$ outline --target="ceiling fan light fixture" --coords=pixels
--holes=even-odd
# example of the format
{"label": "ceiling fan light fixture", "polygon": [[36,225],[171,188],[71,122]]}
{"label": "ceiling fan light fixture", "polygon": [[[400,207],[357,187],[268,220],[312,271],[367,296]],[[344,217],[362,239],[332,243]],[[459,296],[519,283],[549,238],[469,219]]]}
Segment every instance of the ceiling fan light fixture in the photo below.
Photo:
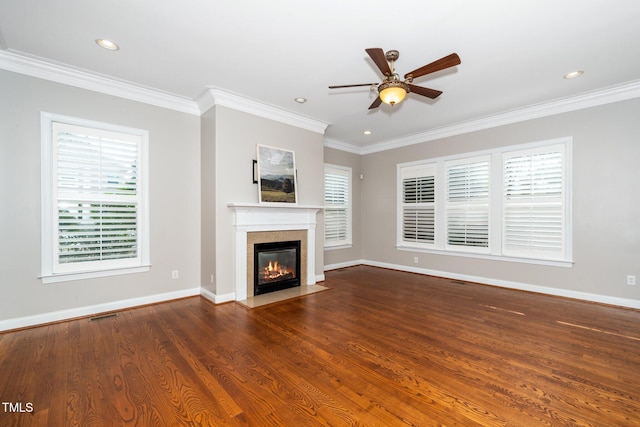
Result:
{"label": "ceiling fan light fixture", "polygon": [[408,92],[408,87],[405,82],[397,81],[390,81],[382,83],[378,88],[380,99],[385,103],[393,106],[398,103],[402,102]]}

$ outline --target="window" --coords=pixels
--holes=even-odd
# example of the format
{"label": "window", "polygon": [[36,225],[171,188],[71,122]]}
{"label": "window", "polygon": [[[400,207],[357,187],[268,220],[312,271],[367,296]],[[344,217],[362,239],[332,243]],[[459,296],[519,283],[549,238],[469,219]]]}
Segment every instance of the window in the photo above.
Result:
{"label": "window", "polygon": [[351,168],[326,164],[325,167],[324,179],[325,187],[324,211],[325,231],[325,248],[339,248],[352,245],[352,234],[351,182]]}
{"label": "window", "polygon": [[446,215],[446,246],[453,251],[463,247],[466,251],[488,252],[489,242],[489,170],[490,158],[486,156],[481,158],[456,160],[445,162],[447,182]]}
{"label": "window", "polygon": [[146,170],[147,158],[148,132],[51,114],[42,113],[42,255],[43,281],[47,282],[125,273],[131,269],[147,269],[149,262],[148,247],[147,174]]}
{"label": "window", "polygon": [[565,199],[564,146],[559,145],[522,151],[503,153],[503,174],[504,180],[503,203],[503,251],[506,255],[521,256],[534,256],[549,259],[563,259],[565,250],[565,220],[566,204]]}
{"label": "window", "polygon": [[433,247],[435,240],[435,164],[402,168],[401,173],[401,192],[402,196],[401,213],[401,223],[399,233],[402,241],[419,247]]}
{"label": "window", "polygon": [[407,163],[398,165],[398,220],[397,247],[402,250],[419,251],[557,265],[570,265],[572,257],[571,239],[570,184],[572,138],[553,140]]}

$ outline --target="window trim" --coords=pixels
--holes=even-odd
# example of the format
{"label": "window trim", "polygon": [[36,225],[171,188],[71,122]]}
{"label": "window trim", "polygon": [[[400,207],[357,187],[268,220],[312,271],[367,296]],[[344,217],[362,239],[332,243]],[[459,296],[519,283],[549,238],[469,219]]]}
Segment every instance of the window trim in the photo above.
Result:
{"label": "window trim", "polygon": [[[325,163],[323,172],[324,182],[324,190],[326,193],[326,175],[327,171],[339,174],[343,174],[347,176],[348,182],[347,194],[348,198],[347,208],[347,233],[348,237],[345,239],[329,243],[326,240],[326,221],[325,224],[325,229],[323,237],[323,246],[325,250],[331,250],[351,248],[353,243],[353,199],[352,185],[353,179],[353,175],[351,167],[337,165]],[[325,199],[325,221],[326,219],[326,211],[328,206]]]}
{"label": "window trim", "polygon": [[[145,130],[79,118],[46,112],[41,112],[41,277],[43,283],[52,283],[149,271],[150,264],[149,235],[149,170],[148,166],[149,158],[149,132]],[[55,180],[53,176],[54,166],[54,142],[52,132],[54,122],[96,129],[104,131],[130,134],[140,138],[139,192],[140,196],[138,236],[140,259],[135,265],[109,266],[104,268],[80,269],[70,271],[54,273],[54,262],[56,239],[54,235],[56,217],[54,210],[56,192],[53,187]]]}
{"label": "window trim", "polygon": [[[396,246],[397,250],[432,254],[514,262],[552,266],[569,267],[573,266],[572,201],[572,152],[573,138],[569,136],[553,139],[513,145],[478,151],[426,159],[397,164],[397,177]],[[503,166],[502,159],[503,154],[546,147],[550,147],[556,145],[564,145],[564,174],[566,181],[564,190],[565,216],[565,248],[564,259],[555,260],[523,256],[502,255],[502,215],[503,207],[502,203],[503,187],[502,170]],[[463,250],[450,250],[445,247],[446,237],[446,205],[442,202],[446,196],[446,173],[445,162],[476,158],[482,156],[490,156],[490,160],[489,231],[489,251],[485,253]],[[402,182],[401,173],[403,168],[416,167],[436,163],[436,201],[441,201],[436,203],[436,228],[435,232],[436,240],[434,247],[421,247],[403,241],[401,233],[402,227]]]}

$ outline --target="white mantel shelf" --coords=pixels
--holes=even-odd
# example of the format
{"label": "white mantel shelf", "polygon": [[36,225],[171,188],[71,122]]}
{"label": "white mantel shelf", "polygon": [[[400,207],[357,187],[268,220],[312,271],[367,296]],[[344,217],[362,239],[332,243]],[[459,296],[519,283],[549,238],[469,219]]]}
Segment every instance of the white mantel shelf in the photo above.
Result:
{"label": "white mantel shelf", "polygon": [[236,232],[235,247],[235,299],[239,301],[247,299],[247,261],[246,257],[247,233],[264,231],[307,230],[307,285],[316,284],[315,273],[315,246],[316,214],[325,207],[321,206],[274,204],[238,203],[230,202],[226,205],[234,211],[234,224]]}
{"label": "white mantel shelf", "polygon": [[233,209],[251,209],[255,208],[264,209],[308,209],[317,210],[324,209],[324,206],[318,205],[302,205],[283,203],[267,203],[263,204],[257,203],[244,203],[228,202],[227,206]]}

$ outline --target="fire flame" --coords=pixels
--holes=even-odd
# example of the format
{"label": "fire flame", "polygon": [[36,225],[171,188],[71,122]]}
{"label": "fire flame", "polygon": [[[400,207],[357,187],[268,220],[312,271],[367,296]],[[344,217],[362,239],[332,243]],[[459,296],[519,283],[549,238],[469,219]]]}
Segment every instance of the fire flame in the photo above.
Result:
{"label": "fire flame", "polygon": [[262,276],[263,280],[272,280],[277,279],[280,277],[292,274],[293,272],[292,270],[285,266],[280,265],[277,261],[270,261],[268,265],[264,267],[264,270]]}

